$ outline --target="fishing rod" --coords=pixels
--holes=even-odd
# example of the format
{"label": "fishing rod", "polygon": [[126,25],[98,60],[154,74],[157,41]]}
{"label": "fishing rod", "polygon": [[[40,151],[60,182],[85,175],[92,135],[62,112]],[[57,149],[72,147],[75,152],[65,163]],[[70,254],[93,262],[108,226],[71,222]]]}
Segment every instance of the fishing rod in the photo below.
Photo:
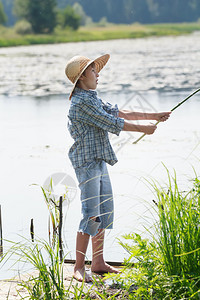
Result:
{"label": "fishing rod", "polygon": [[[177,104],[176,106],[171,109],[171,113],[172,112],[175,110],[190,98],[200,91],[200,88],[198,89],[188,96],[182,101]],[[145,135],[146,137],[146,133],[145,133],[141,136],[135,141],[132,143],[134,144],[138,143]],[[157,125],[162,121],[156,121],[158,122],[154,125]]]}

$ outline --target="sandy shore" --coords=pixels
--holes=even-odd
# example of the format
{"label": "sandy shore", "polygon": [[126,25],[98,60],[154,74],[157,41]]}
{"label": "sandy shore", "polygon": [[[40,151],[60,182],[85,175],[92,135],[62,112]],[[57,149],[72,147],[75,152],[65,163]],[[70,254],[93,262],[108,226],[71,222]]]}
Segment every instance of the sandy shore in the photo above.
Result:
{"label": "sandy shore", "polygon": [[[28,281],[32,277],[37,276],[37,271],[32,272],[25,274],[19,275],[11,279],[0,280],[0,300],[10,300],[27,299],[29,295],[26,290],[20,286],[20,283]],[[103,280],[104,284],[102,286],[102,275],[97,275],[98,274],[91,273],[90,266],[86,264],[86,269],[89,274],[98,281],[99,276],[100,276],[101,280],[100,284],[97,288],[99,292],[106,291],[108,295],[112,296],[115,295],[117,299],[128,299],[127,292],[123,290],[117,286],[115,284],[111,279],[107,279]],[[65,263],[63,267],[64,284],[65,288],[71,291],[73,297],[74,288],[75,286],[81,290],[82,290],[82,283],[77,281],[78,280],[73,279],[73,270],[74,264]],[[91,299],[96,299],[96,291],[94,283],[85,283],[83,289],[86,294],[89,291]],[[120,268],[118,265],[114,268]]]}
{"label": "sandy shore", "polygon": [[[22,274],[24,275],[19,275],[11,279],[3,280],[0,281],[0,299],[3,300],[7,299],[12,300],[22,299],[22,295],[24,297],[28,296],[28,294],[26,290],[21,287],[20,288],[20,283],[24,281],[28,281],[30,277],[38,275],[37,274],[37,272],[31,272],[33,273]],[[68,264],[64,264],[64,284],[66,288],[68,288],[71,282],[73,273],[73,265]],[[77,283],[81,285],[81,283],[79,283],[75,280],[73,280],[75,285]]]}

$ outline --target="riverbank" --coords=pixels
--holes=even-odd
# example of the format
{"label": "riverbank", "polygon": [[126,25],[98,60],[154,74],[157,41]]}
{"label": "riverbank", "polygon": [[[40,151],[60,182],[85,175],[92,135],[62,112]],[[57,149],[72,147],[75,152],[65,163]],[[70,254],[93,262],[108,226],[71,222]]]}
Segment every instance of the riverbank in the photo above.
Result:
{"label": "riverbank", "polygon": [[[63,276],[63,286],[65,290],[66,296],[64,299],[82,299],[101,299],[96,295],[100,295],[106,292],[107,296],[111,296],[115,295],[117,299],[128,299],[128,294],[122,287],[113,284],[111,279],[106,280],[100,275],[92,273],[89,265],[86,265],[86,269],[87,271],[93,279],[93,283],[85,283],[79,282],[73,278],[73,273],[74,265],[65,263],[63,266],[63,272],[61,276]],[[30,272],[19,274],[13,278],[10,279],[0,280],[0,299],[18,300],[23,299],[29,299],[31,291],[32,286],[38,277],[38,271],[34,269]],[[29,291],[25,286],[31,286]],[[123,296],[127,296],[126,298]]]}
{"label": "riverbank", "polygon": [[124,25],[118,25],[108,24],[103,26],[89,27],[80,27],[78,31],[73,31],[68,29],[62,30],[57,28],[53,34],[33,34],[21,35],[15,32],[15,28],[7,28],[0,25],[0,47],[6,47],[26,45],[43,44],[68,43],[67,42],[95,41],[101,40],[124,39],[140,38],[154,36],[172,36],[188,34],[192,33],[196,31],[200,31],[200,23],[170,23],[168,24],[152,24],[144,25],[140,24]]}
{"label": "riverbank", "polygon": [[[22,286],[23,283],[28,282],[30,283],[32,278],[38,276],[38,272],[36,271],[32,271],[32,272],[25,274],[18,275],[13,278],[10,279],[0,280],[0,299],[4,299],[15,300],[28,298],[29,296],[28,291],[24,288]],[[75,280],[72,279],[73,275],[73,265],[64,264],[63,269],[64,286],[67,290],[70,286],[76,285],[81,286],[81,283],[79,283]]]}

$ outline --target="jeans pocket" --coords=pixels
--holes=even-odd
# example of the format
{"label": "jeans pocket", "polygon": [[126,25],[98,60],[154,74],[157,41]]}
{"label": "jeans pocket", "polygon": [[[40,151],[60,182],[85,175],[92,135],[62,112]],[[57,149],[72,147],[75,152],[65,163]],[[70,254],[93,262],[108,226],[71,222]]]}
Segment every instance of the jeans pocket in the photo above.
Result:
{"label": "jeans pocket", "polygon": [[101,172],[101,165],[102,161],[93,160],[89,162],[88,162],[83,166],[75,169],[76,175],[79,182],[79,186],[86,182],[87,182],[100,176]]}
{"label": "jeans pocket", "polygon": [[92,161],[87,163],[86,168],[87,171],[96,169],[97,163],[99,163],[95,160]]}

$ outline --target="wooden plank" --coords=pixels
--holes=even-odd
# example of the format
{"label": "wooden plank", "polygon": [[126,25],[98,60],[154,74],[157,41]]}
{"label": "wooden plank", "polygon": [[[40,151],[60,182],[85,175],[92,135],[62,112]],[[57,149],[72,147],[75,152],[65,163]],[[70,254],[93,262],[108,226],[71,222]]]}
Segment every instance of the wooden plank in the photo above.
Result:
{"label": "wooden plank", "polygon": [[[109,264],[109,265],[119,267],[117,266],[121,267],[119,266],[124,266],[123,262],[115,262],[107,261],[105,262]],[[65,258],[64,263],[69,264],[75,264],[76,261],[71,259],[66,259]],[[91,265],[91,261],[86,261],[86,264]]]}
{"label": "wooden plank", "polygon": [[63,253],[62,238],[62,231],[63,217],[63,213],[62,209],[64,208],[62,208],[63,204],[63,198],[64,197],[60,196],[59,201],[59,224],[58,229],[59,245],[59,249],[60,261],[64,260],[63,259]]}
{"label": "wooden plank", "polygon": [[34,242],[34,226],[33,219],[31,219],[30,232],[32,242]]}

